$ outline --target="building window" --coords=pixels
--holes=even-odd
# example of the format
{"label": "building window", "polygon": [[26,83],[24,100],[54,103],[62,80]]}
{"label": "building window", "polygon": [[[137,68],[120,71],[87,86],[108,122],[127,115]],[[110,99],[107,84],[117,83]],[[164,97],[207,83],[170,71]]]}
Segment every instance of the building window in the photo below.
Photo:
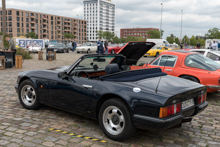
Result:
{"label": "building window", "polygon": [[26,23],[26,27],[29,27],[29,25],[30,24]]}
{"label": "building window", "polygon": [[20,19],[21,18],[17,17],[17,21],[20,21]]}
{"label": "building window", "polygon": [[10,9],[8,12],[8,15],[12,15],[12,11]]}
{"label": "building window", "polygon": [[17,28],[17,32],[20,32],[20,28]]}
{"label": "building window", "polygon": [[17,16],[19,16],[19,11],[16,12]]}
{"label": "building window", "polygon": [[53,26],[51,26],[51,30],[53,30]]}
{"label": "building window", "polygon": [[26,18],[26,22],[29,22],[29,18]]}
{"label": "building window", "polygon": [[17,23],[17,27],[20,27],[20,23]]}
{"label": "building window", "polygon": [[38,14],[35,14],[35,18],[38,18]]}
{"label": "building window", "polygon": [[12,32],[12,28],[9,28],[9,32]]}
{"label": "building window", "polygon": [[29,13],[27,11],[26,13],[26,17],[29,17]]}
{"label": "building window", "polygon": [[24,27],[23,23],[22,22],[22,27]]}
{"label": "building window", "polygon": [[27,28],[26,33],[29,33],[29,29],[28,30]]}
{"label": "building window", "polygon": [[36,23],[38,23],[38,19],[36,19]]}
{"label": "building window", "polygon": [[53,25],[53,21],[51,21],[51,25]]}
{"label": "building window", "polygon": [[53,20],[53,16],[51,16],[51,20]]}
{"label": "building window", "polygon": [[10,16],[8,16],[8,21],[12,21],[12,17]]}
{"label": "building window", "polygon": [[23,16],[23,12],[21,12],[21,16]]}
{"label": "building window", "polygon": [[9,26],[11,27],[12,26],[12,22],[9,22]]}

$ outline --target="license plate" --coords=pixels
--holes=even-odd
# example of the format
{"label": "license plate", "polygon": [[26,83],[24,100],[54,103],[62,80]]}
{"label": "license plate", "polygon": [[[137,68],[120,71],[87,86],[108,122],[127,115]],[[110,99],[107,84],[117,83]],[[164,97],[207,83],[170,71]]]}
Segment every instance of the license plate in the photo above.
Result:
{"label": "license plate", "polygon": [[187,100],[183,102],[182,103],[182,110],[189,108],[189,107],[194,106],[194,100],[192,99],[188,99],[190,100]]}
{"label": "license plate", "polygon": [[150,54],[146,54],[144,55],[148,55]]}

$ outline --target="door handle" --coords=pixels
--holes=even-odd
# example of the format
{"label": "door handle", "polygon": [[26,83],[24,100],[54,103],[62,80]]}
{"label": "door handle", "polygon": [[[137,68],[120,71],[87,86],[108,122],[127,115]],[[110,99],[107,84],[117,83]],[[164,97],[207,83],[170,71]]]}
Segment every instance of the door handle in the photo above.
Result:
{"label": "door handle", "polygon": [[164,69],[167,71],[172,71],[172,69]]}
{"label": "door handle", "polygon": [[92,88],[92,86],[90,85],[82,85],[83,87],[87,89]]}

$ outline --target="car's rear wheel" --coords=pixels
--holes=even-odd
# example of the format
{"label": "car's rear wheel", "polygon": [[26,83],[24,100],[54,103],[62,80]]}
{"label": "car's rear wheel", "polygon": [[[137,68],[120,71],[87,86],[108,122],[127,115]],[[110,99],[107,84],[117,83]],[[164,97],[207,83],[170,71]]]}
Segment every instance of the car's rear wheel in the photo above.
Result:
{"label": "car's rear wheel", "polygon": [[77,53],[80,53],[78,50]]}
{"label": "car's rear wheel", "polygon": [[112,49],[111,54],[115,54],[115,51],[113,50]]}
{"label": "car's rear wheel", "polygon": [[39,108],[40,108],[41,104],[40,104],[38,99],[38,95],[35,88],[34,84],[30,80],[26,80],[22,82],[19,87],[19,98],[20,102],[26,109],[35,110]]}
{"label": "car's rear wheel", "polygon": [[89,50],[88,48],[87,53],[90,53],[90,49]]}
{"label": "car's rear wheel", "polygon": [[102,130],[105,134],[105,135],[111,139],[119,141],[121,141],[128,138],[136,132],[136,130],[132,123],[130,114],[128,109],[124,102],[118,99],[114,98],[115,99],[110,99],[103,103],[100,109],[98,119],[99,119],[99,123]]}
{"label": "car's rear wheel", "polygon": [[180,77],[186,79],[199,83],[201,82],[196,78],[191,76],[184,75],[186,76],[182,76]]}

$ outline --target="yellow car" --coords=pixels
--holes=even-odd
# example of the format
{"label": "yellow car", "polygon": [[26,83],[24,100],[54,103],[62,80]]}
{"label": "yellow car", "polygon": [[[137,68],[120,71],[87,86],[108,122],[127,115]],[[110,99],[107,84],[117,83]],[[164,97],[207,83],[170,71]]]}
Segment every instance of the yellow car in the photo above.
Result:
{"label": "yellow car", "polygon": [[160,53],[164,51],[171,50],[171,49],[165,46],[156,46],[151,49],[145,54],[144,55],[145,57],[149,56],[153,56],[157,57]]}

